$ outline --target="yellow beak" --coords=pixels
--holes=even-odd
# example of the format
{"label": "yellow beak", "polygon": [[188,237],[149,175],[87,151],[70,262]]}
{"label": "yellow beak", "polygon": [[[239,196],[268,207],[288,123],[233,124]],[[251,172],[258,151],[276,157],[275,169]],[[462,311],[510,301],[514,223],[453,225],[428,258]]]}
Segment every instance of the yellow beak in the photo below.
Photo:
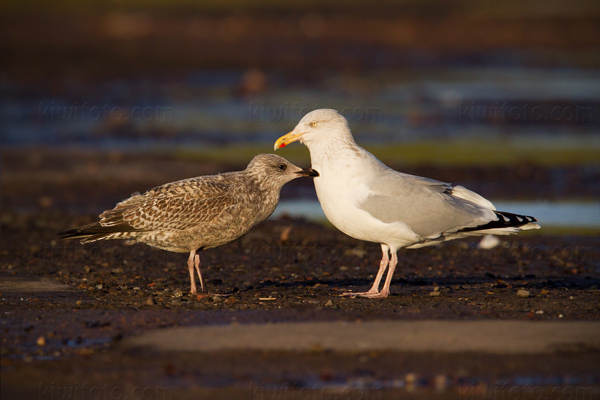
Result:
{"label": "yellow beak", "polygon": [[284,147],[289,144],[298,140],[305,134],[303,133],[294,133],[293,131],[277,139],[274,145],[274,150]]}

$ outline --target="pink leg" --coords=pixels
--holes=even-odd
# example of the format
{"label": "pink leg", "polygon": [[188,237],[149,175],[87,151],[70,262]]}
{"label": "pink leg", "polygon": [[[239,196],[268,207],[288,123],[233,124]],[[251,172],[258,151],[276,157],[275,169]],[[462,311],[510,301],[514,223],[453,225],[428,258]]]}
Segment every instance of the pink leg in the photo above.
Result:
{"label": "pink leg", "polygon": [[195,294],[197,293],[197,289],[195,281],[194,272],[194,261],[196,254],[195,250],[194,250],[190,252],[190,255],[188,259],[188,266],[190,277],[191,288],[190,292],[191,294]]}
{"label": "pink leg", "polygon": [[388,265],[389,261],[389,255],[388,257],[389,248],[387,245],[381,244],[382,252],[382,258],[380,262],[379,270],[372,286],[367,292],[346,292],[341,295],[344,296],[357,296],[370,297],[379,293],[379,285],[383,275]]}
{"label": "pink leg", "polygon": [[366,294],[362,297],[375,298],[387,298],[390,292],[390,287],[393,274],[398,262],[397,255],[397,251],[392,250],[392,256],[390,262],[383,289],[379,293],[373,294]]}
{"label": "pink leg", "polygon": [[200,266],[201,265],[200,260],[199,254],[195,254],[194,263],[195,261],[195,268],[199,277],[200,282],[201,286],[201,289],[203,293],[208,293],[201,273]]}

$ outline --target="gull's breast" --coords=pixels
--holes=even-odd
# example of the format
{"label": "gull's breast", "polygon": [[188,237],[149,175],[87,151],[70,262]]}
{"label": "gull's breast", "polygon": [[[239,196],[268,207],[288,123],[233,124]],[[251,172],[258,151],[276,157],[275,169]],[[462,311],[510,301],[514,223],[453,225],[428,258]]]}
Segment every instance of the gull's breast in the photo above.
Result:
{"label": "gull's breast", "polygon": [[366,183],[339,177],[332,177],[328,179],[321,176],[315,180],[315,189],[322,208],[328,220],[338,229],[348,235],[357,239],[373,242],[390,244],[400,246],[418,239],[417,235],[402,222],[386,223],[379,220],[358,206],[368,197],[371,191]]}

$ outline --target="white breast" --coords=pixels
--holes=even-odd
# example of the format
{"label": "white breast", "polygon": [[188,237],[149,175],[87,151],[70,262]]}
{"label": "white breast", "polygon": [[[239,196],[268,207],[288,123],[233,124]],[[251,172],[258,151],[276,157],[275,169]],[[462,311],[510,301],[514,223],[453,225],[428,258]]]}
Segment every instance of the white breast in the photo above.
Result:
{"label": "white breast", "polygon": [[379,243],[384,243],[396,248],[415,243],[419,238],[410,228],[401,222],[391,223],[384,223],[377,219],[367,212],[359,208],[359,204],[371,193],[368,184],[370,177],[368,166],[361,167],[361,163],[355,163],[338,168],[327,165],[313,166],[321,175],[315,179],[315,188],[322,208],[329,221],[337,228],[349,236],[362,240]]}

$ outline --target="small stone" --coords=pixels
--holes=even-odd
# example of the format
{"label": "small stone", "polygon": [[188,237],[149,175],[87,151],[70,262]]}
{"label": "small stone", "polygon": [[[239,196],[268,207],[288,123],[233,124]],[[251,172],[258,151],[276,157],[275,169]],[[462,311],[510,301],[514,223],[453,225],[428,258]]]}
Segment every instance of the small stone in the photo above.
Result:
{"label": "small stone", "polygon": [[366,256],[367,252],[366,250],[359,248],[354,248],[350,249],[346,249],[344,252],[344,255],[347,256],[356,256],[360,258],[362,258]]}
{"label": "small stone", "polygon": [[155,303],[152,296],[151,296],[146,300],[146,304],[150,306],[156,305],[155,304]]}
{"label": "small stone", "polygon": [[526,290],[522,289],[521,289],[517,291],[517,296],[519,297],[526,298],[530,296],[530,292]]}
{"label": "small stone", "polygon": [[439,296],[440,294],[440,292],[438,291],[433,291],[429,293],[429,296],[436,297],[434,296]]}
{"label": "small stone", "polygon": [[45,338],[42,336],[40,336],[37,340],[36,342],[38,346],[44,346],[46,343]]}
{"label": "small stone", "polygon": [[478,248],[483,249],[491,249],[499,245],[500,241],[496,236],[492,235],[487,235],[482,238],[482,239],[478,245]]}
{"label": "small stone", "polygon": [[436,391],[438,392],[442,392],[446,390],[447,388],[447,379],[445,375],[441,374],[434,376],[434,386]]}
{"label": "small stone", "polygon": [[103,285],[102,284],[98,284],[97,286],[96,284],[96,289],[100,290],[103,289]]}
{"label": "small stone", "polygon": [[75,304],[78,306],[81,306],[82,305],[82,301],[81,300],[77,300]]}
{"label": "small stone", "polygon": [[407,373],[405,377],[406,390],[410,392],[414,391],[417,383],[418,377],[415,373]]}
{"label": "small stone", "polygon": [[54,204],[53,199],[49,196],[45,195],[38,197],[38,205],[42,208],[50,208]]}
{"label": "small stone", "polygon": [[280,239],[281,243],[286,243],[289,239],[290,233],[292,229],[292,226],[289,226],[285,227],[280,236]]}
{"label": "small stone", "polygon": [[325,304],[326,307],[332,307],[333,305],[333,304],[332,300],[328,300]]}
{"label": "small stone", "polygon": [[172,297],[177,298],[179,298],[183,296],[183,293],[181,289],[176,289],[173,294]]}

